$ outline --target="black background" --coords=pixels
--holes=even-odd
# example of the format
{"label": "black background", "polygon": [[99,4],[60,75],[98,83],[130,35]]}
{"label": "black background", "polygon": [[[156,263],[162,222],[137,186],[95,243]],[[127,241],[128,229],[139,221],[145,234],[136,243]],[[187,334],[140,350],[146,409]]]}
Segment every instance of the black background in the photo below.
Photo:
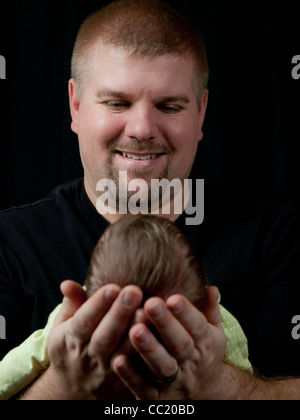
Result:
{"label": "black background", "polygon": [[[250,1],[236,2],[221,0],[208,0],[190,1],[168,1],[182,10],[199,24],[206,42],[210,66],[209,103],[204,129],[204,139],[201,143],[194,170],[194,176],[205,179],[210,184],[228,183],[242,193],[286,203],[300,209],[298,147],[300,140],[300,80],[295,80],[291,77],[293,56],[300,54],[300,33],[297,3],[290,1]],[[79,25],[87,15],[108,2],[96,0],[30,1],[17,1],[9,0],[0,4],[0,54],[6,58],[6,80],[0,80],[0,103],[1,107],[0,134],[0,209],[23,204],[43,198],[57,185],[82,175],[76,135],[71,130],[68,104],[67,83],[70,76],[70,62],[73,45]]]}

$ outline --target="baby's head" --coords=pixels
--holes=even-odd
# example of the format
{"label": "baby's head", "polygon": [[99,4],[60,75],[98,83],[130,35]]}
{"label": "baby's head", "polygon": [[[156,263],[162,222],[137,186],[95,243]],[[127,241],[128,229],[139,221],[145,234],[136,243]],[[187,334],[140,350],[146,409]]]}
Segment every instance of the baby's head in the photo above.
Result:
{"label": "baby's head", "polygon": [[203,270],[196,258],[185,236],[175,224],[162,217],[147,215],[139,215],[135,216],[127,215],[108,227],[96,246],[91,259],[87,277],[85,284],[88,297],[105,284],[115,283],[122,287],[129,285],[137,285],[143,292],[145,301],[152,296],[161,297],[164,301],[171,295],[180,294],[189,299],[200,310],[206,299],[206,278]]}

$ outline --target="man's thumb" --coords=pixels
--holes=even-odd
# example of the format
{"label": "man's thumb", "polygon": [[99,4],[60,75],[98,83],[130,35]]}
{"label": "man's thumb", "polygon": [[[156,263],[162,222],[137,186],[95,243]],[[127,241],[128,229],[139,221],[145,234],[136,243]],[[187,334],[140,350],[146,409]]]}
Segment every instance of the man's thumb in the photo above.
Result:
{"label": "man's thumb", "polygon": [[206,302],[202,311],[206,318],[209,323],[216,326],[220,326],[222,324],[222,320],[220,312],[219,304],[218,302],[220,294],[218,288],[214,286],[210,286],[207,290],[207,298]]}
{"label": "man's thumb", "polygon": [[81,285],[71,280],[65,280],[61,285],[61,291],[64,296],[61,308],[55,320],[54,324],[55,326],[71,318],[86,300],[87,299],[86,294]]}

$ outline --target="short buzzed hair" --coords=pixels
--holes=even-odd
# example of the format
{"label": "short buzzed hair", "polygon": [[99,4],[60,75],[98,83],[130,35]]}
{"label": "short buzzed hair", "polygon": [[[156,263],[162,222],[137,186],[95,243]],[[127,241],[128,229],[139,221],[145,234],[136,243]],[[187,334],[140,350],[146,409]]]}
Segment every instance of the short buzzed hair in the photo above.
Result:
{"label": "short buzzed hair", "polygon": [[185,235],[174,223],[165,218],[151,215],[126,215],[108,227],[96,246],[92,256],[85,284],[88,297],[105,284],[115,283],[123,287],[127,285],[136,285],[142,289],[144,296],[143,302],[154,296],[160,297],[165,300],[172,295],[177,294],[185,295],[198,309],[202,308],[206,299],[207,291],[206,277],[203,268],[194,254]]}
{"label": "short buzzed hair", "polygon": [[197,71],[194,86],[199,104],[201,104],[202,94],[207,87],[209,71],[204,41],[196,25],[181,13],[166,3],[156,0],[119,0],[112,3],[88,16],[80,27],[74,47],[72,59],[71,76],[76,81],[78,88],[78,95],[80,99],[88,78],[89,66],[89,56],[95,47],[108,48],[120,48],[126,53],[140,57],[154,57],[166,54],[186,55],[194,58]]}

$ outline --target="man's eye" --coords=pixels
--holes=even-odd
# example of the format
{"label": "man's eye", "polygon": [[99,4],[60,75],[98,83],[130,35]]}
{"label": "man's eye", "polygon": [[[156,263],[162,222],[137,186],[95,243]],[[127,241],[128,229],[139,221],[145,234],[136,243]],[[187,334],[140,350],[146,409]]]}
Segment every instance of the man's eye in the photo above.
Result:
{"label": "man's eye", "polygon": [[103,103],[105,107],[111,110],[118,111],[120,111],[129,107],[129,104],[124,102],[116,101],[107,101]]}
{"label": "man's eye", "polygon": [[170,114],[174,114],[180,112],[182,108],[180,106],[176,105],[159,105],[158,107],[162,112]]}

